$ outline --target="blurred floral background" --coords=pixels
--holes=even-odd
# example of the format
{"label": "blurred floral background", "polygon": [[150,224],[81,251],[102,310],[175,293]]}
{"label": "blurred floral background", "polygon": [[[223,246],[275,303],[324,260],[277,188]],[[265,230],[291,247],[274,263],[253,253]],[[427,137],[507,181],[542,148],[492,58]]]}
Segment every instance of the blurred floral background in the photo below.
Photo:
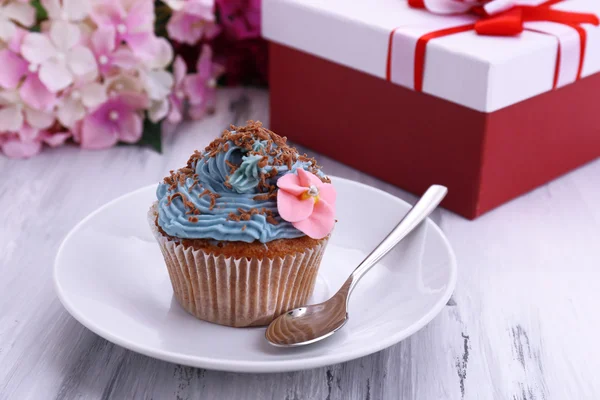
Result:
{"label": "blurred floral background", "polygon": [[186,118],[199,119],[214,111],[217,85],[266,85],[267,45],[260,37],[260,0],[0,0],[0,149],[7,157],[24,158],[36,155],[46,147],[72,143],[85,149],[101,149],[124,143],[148,145],[161,151],[161,135],[172,133],[178,124]]}

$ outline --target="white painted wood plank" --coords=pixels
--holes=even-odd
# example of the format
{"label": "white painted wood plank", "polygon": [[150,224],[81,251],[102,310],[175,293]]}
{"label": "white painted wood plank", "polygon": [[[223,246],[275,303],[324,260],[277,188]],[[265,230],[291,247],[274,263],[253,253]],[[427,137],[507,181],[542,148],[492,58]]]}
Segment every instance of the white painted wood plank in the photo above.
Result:
{"label": "white painted wood plank", "polygon": [[[201,122],[185,124],[176,135],[165,139],[165,152],[162,156],[146,149],[124,146],[104,151],[85,151],[66,147],[47,151],[28,161],[0,159],[0,391],[0,399],[108,398],[325,399],[600,399],[600,383],[596,376],[600,366],[600,349],[595,340],[600,327],[600,283],[600,161],[597,160],[472,222],[442,210],[432,216],[447,234],[459,259],[459,280],[452,301],[433,322],[404,342],[371,356],[330,367],[285,374],[236,374],[190,368],[155,360],[118,347],[88,331],[67,314],[53,293],[51,274],[53,258],[62,238],[79,220],[105,202],[144,185],[159,181],[169,170],[181,166],[194,148],[201,148],[232,121],[242,122],[250,118],[268,120],[267,94],[263,91],[237,89],[220,91],[219,112]],[[318,157],[327,172],[376,186],[411,202],[415,196],[327,158]],[[228,108],[233,101],[238,105],[233,111]],[[247,108],[240,100],[247,95]]]}

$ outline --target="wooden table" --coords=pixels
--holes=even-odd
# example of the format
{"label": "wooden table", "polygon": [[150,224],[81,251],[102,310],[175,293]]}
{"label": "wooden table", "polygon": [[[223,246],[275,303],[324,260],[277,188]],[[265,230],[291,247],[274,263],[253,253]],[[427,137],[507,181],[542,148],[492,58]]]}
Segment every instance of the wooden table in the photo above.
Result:
{"label": "wooden table", "polygon": [[[508,399],[513,400],[600,399],[600,311],[600,163],[599,159],[472,222],[442,209],[432,216],[445,232],[454,247],[459,263],[458,283],[452,300],[432,323],[408,339],[381,352],[343,364],[300,372],[276,374],[239,374],[195,369],[157,360],[115,346],[84,328],[67,313],[54,294],[52,279],[53,260],[61,240],[78,221],[105,202],[144,185],[157,182],[171,169],[181,166],[194,148],[202,148],[231,122],[242,122],[250,118],[268,120],[268,95],[261,91],[238,89],[221,91],[217,114],[200,122],[186,124],[173,136],[164,139],[164,155],[136,147],[122,146],[104,151],[84,151],[71,147],[48,150],[28,161],[0,158],[0,399],[102,398],[109,399],[351,399]],[[415,196],[329,159],[319,158],[326,172],[373,185],[413,203]]]}

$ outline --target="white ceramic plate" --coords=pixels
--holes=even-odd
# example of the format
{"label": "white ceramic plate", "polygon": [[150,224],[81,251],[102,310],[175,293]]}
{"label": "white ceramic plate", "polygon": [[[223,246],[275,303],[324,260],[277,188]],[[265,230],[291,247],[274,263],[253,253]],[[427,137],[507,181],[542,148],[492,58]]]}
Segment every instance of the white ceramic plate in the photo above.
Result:
{"label": "white ceramic plate", "polygon": [[[103,206],[81,221],[66,237],[57,254],[54,275],[56,291],[65,308],[82,324],[105,339],[129,349],[152,357],[186,365],[211,369],[244,372],[280,372],[318,367],[346,361],[379,351],[411,335],[432,320],[446,304],[454,288],[456,279],[456,262],[450,245],[440,229],[430,220],[420,226],[364,277],[353,294],[350,303],[350,318],[345,327],[330,338],[316,344],[299,348],[286,349],[271,347],[264,338],[264,328],[229,328],[197,320],[180,308],[173,296],[169,278],[160,250],[147,226],[146,213],[155,196],[155,185],[125,195]],[[312,302],[320,302],[332,295],[355,267],[386,235],[410,208],[407,203],[378,189],[340,178],[333,178],[338,192],[337,216],[338,222],[323,260]]]}

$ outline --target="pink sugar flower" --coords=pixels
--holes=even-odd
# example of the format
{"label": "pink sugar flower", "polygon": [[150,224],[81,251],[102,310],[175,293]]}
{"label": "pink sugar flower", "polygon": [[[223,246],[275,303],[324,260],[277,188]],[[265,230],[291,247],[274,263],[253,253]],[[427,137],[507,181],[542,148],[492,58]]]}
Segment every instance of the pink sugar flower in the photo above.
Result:
{"label": "pink sugar flower", "polygon": [[335,222],[335,210],[336,192],[333,185],[323,182],[317,176],[298,167],[297,174],[289,173],[278,179],[277,209],[282,219],[291,223],[297,229],[314,239],[321,239],[328,235],[333,229]]}
{"label": "pink sugar flower", "polygon": [[106,76],[119,68],[130,69],[136,67],[139,62],[133,53],[127,47],[123,46],[117,47],[116,32],[113,26],[101,26],[91,35],[91,48],[94,54],[102,75]]}
{"label": "pink sugar flower", "polygon": [[93,21],[100,27],[112,27],[116,32],[117,38],[117,42],[125,41],[137,56],[143,58],[149,58],[154,56],[158,50],[154,33],[154,2],[147,0],[105,0],[96,3],[90,14]]}
{"label": "pink sugar flower", "polygon": [[174,11],[167,25],[167,31],[170,38],[182,43],[193,45],[203,38],[212,39],[218,34],[220,30],[216,22],[214,11],[214,0],[189,0],[185,1],[177,0],[167,0],[166,2]]}
{"label": "pink sugar flower", "polygon": [[197,62],[196,68],[197,72],[194,74],[189,74],[185,79],[184,85],[186,94],[188,95],[189,109],[189,114],[192,119],[200,119],[209,111],[214,108],[216,101],[216,79],[222,74],[223,70],[220,65],[213,63],[212,58],[212,48],[208,45],[203,45],[201,54]]}
{"label": "pink sugar flower", "polygon": [[128,143],[135,143],[141,138],[143,125],[142,117],[140,112],[148,107],[148,98],[137,93],[123,92],[111,97],[92,112],[85,117],[82,122],[80,135],[81,147],[89,149],[99,149],[111,147],[116,144],[119,140]]}

